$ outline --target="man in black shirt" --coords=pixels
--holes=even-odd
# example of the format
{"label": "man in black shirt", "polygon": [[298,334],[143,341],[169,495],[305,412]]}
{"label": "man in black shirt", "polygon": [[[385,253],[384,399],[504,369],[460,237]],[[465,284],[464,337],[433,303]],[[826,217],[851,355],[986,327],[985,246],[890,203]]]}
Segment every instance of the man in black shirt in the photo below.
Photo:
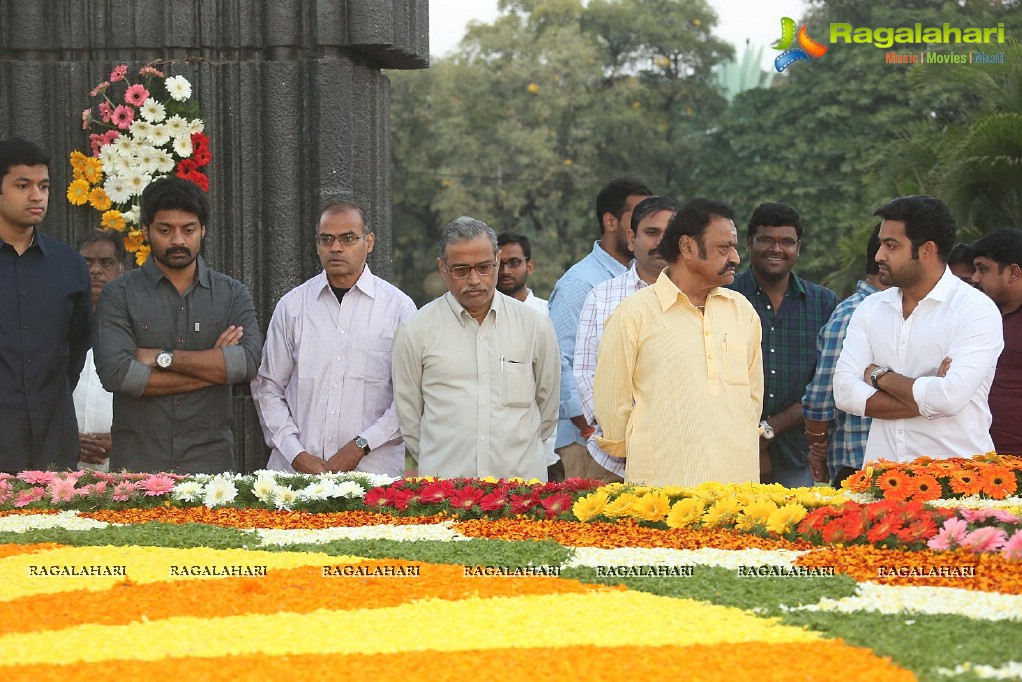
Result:
{"label": "man in black shirt", "polygon": [[90,344],[90,287],[88,270],[82,257],[68,246],[49,237],[36,229],[46,215],[49,192],[48,155],[35,144],[19,137],[0,141],[0,388],[0,471],[15,473],[23,470],[74,467],[78,457],[79,443],[72,392],[79,379]]}

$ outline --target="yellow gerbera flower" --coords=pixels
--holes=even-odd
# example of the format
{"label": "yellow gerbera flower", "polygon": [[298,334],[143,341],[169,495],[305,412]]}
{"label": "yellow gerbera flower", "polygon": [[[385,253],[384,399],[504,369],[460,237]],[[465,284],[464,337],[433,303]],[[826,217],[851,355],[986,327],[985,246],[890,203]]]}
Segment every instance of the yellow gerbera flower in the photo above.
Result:
{"label": "yellow gerbera flower", "polygon": [[67,190],[67,197],[69,202],[73,205],[78,206],[86,204],[89,199],[89,183],[83,179],[77,179],[72,181]]}
{"label": "yellow gerbera flower", "polygon": [[805,518],[808,513],[806,508],[796,503],[790,503],[774,511],[767,520],[767,530],[772,533],[782,535],[790,530],[798,523]]}
{"label": "yellow gerbera flower", "polygon": [[85,162],[87,157],[81,152],[76,150],[71,152],[70,157],[70,163],[72,167],[74,180],[83,179],[84,175]]}
{"label": "yellow gerbera flower", "polygon": [[136,265],[141,266],[146,260],[150,252],[150,247],[144,244],[135,252],[136,260]]}
{"label": "yellow gerbera flower", "polygon": [[101,221],[101,226],[105,229],[111,229],[123,232],[126,227],[126,222],[121,212],[116,210],[108,210],[103,213]]}
{"label": "yellow gerbera flower", "polygon": [[771,514],[778,509],[778,505],[773,502],[769,497],[762,496],[748,504],[743,508],[742,517],[739,521],[739,527],[743,529],[743,520],[747,526],[751,526],[760,525],[765,526]]}
{"label": "yellow gerbera flower", "polygon": [[103,168],[101,160],[96,157],[87,157],[84,162],[83,171],[83,177],[91,184],[97,184],[101,182],[103,177]]}
{"label": "yellow gerbera flower", "polygon": [[668,526],[672,528],[683,528],[695,526],[702,517],[704,510],[703,502],[697,498],[686,498],[675,503],[671,508],[666,520]]}
{"label": "yellow gerbera flower", "polygon": [[716,501],[703,516],[703,523],[708,527],[725,527],[733,523],[735,519],[741,511],[742,505],[738,499],[731,497],[726,497]]}
{"label": "yellow gerbera flower", "polygon": [[663,521],[671,508],[670,500],[667,495],[660,491],[652,491],[639,498],[633,507],[632,511],[632,515],[637,518],[643,520],[657,522]]}
{"label": "yellow gerbera flower", "polygon": [[143,245],[145,241],[140,230],[130,230],[124,239],[125,247],[128,251],[137,252]]}
{"label": "yellow gerbera flower", "polygon": [[629,493],[625,493],[616,498],[604,507],[603,514],[609,517],[620,517],[630,515],[632,508],[639,499],[634,495]]}
{"label": "yellow gerbera flower", "polygon": [[571,509],[573,513],[579,521],[585,522],[601,514],[607,504],[609,497],[606,493],[601,490],[590,494],[576,501]]}
{"label": "yellow gerbera flower", "polygon": [[102,187],[94,187],[89,194],[89,204],[97,211],[107,211],[112,207],[112,202]]}

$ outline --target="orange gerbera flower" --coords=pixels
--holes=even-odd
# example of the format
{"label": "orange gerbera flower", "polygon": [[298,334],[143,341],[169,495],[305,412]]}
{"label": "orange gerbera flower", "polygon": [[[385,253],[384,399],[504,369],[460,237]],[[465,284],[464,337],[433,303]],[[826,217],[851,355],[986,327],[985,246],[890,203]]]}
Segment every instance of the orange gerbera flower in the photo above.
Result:
{"label": "orange gerbera flower", "polygon": [[863,469],[846,478],[842,483],[842,487],[856,493],[861,493],[866,491],[870,486],[872,482],[871,477],[867,471]]}
{"label": "orange gerbera flower", "polygon": [[982,492],[994,499],[1004,499],[1014,493],[1017,489],[1017,483],[1014,473],[1008,468],[1004,466],[994,465],[982,468],[980,475],[980,479]]}
{"label": "orange gerbera flower", "polygon": [[881,473],[877,480],[877,485],[885,499],[894,500],[906,500],[911,493],[911,482],[909,477],[904,473],[900,471],[892,469]]}
{"label": "orange gerbera flower", "polygon": [[949,483],[953,493],[964,496],[970,496],[978,494],[982,488],[982,483],[981,478],[976,470],[971,468],[963,468],[956,471],[951,471]]}
{"label": "orange gerbera flower", "polygon": [[909,479],[908,490],[909,488],[909,498],[920,501],[926,501],[938,499],[942,497],[942,488],[939,482],[934,476],[923,473],[918,473]]}

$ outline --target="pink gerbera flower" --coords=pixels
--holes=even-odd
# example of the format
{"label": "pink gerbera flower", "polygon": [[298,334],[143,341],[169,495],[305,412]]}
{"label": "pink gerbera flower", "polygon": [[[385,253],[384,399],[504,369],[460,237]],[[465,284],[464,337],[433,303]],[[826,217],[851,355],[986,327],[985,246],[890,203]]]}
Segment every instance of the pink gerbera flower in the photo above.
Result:
{"label": "pink gerbera flower", "polygon": [[149,98],[149,93],[141,83],[127,87],[124,97],[125,102],[136,106],[140,106]]}
{"label": "pink gerbera flower", "polygon": [[935,550],[948,550],[953,548],[962,544],[967,534],[967,524],[964,520],[952,517],[946,520],[942,527],[936,535],[927,542],[927,548]]}
{"label": "pink gerbera flower", "polygon": [[108,481],[104,480],[100,480],[93,484],[92,489],[93,494],[97,495],[101,495],[105,494],[108,485]]}
{"label": "pink gerbera flower", "polygon": [[141,482],[139,486],[145,493],[146,496],[157,496],[172,493],[175,483],[174,479],[167,475],[163,474],[157,474],[148,477]]}
{"label": "pink gerbera flower", "polygon": [[111,118],[111,122],[119,128],[125,130],[130,127],[134,119],[134,114],[135,110],[131,107],[124,105],[118,105],[113,111]]}
{"label": "pink gerbera flower", "polygon": [[1007,540],[1002,549],[1002,553],[1006,558],[1018,560],[1022,558],[1022,529],[1014,531],[1016,532]]}
{"label": "pink gerbera flower", "polygon": [[113,113],[113,109],[111,104],[107,101],[102,101],[98,106],[98,107],[102,121],[106,123],[110,123]]}
{"label": "pink gerbera flower", "polygon": [[47,485],[47,489],[51,500],[55,505],[73,500],[76,495],[75,487],[76,479],[69,476],[65,478],[61,477],[57,477]]}
{"label": "pink gerbera flower", "polygon": [[96,86],[90,93],[90,96],[94,97],[99,95],[103,93],[111,85],[110,81],[104,81]]}
{"label": "pink gerbera flower", "polygon": [[30,484],[38,484],[45,485],[50,483],[56,476],[55,472],[43,471],[23,471],[16,475],[18,479]]}
{"label": "pink gerbera flower", "polygon": [[123,481],[115,486],[112,497],[116,501],[126,501],[130,499],[131,495],[135,492],[137,485],[133,482]]}
{"label": "pink gerbera flower", "polygon": [[123,64],[114,67],[110,75],[109,81],[116,82],[124,79],[126,75],[127,69],[127,65]]}
{"label": "pink gerbera flower", "polygon": [[968,534],[961,543],[965,547],[969,547],[975,552],[979,553],[984,552],[992,552],[1001,549],[1007,541],[1006,533],[1003,529],[995,527],[982,527]]}
{"label": "pink gerbera flower", "polygon": [[14,503],[14,508],[19,508],[24,507],[45,497],[46,493],[45,489],[42,487],[34,487],[21,491],[18,495]]}

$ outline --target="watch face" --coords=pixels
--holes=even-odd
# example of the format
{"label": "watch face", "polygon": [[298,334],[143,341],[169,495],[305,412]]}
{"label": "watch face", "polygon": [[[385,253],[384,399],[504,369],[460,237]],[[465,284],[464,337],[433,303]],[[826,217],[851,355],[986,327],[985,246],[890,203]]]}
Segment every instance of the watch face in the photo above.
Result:
{"label": "watch face", "polygon": [[158,366],[162,368],[166,368],[170,366],[172,362],[172,354],[168,352],[164,351],[159,353],[156,357],[156,362]]}
{"label": "watch face", "polygon": [[367,447],[368,443],[366,439],[362,437],[358,437],[355,441],[356,446],[363,448]]}

